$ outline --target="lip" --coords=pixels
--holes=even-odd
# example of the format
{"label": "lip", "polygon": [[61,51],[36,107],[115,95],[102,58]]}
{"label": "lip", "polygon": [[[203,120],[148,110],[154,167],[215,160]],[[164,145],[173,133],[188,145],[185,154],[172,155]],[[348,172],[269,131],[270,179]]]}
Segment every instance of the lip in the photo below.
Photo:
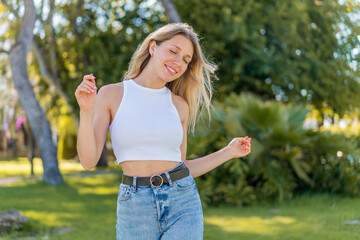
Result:
{"label": "lip", "polygon": [[[165,67],[170,74],[173,75],[177,74],[177,72],[174,68],[170,67],[169,66],[165,64]],[[168,69],[170,68],[176,72],[174,73]]]}

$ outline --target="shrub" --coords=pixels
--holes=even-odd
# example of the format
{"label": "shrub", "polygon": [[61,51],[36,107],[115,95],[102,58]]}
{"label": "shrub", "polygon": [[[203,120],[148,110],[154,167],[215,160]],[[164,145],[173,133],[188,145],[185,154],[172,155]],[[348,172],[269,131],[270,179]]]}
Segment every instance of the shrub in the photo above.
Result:
{"label": "shrub", "polygon": [[[264,102],[252,94],[243,94],[239,96],[231,93],[223,102],[215,102],[212,110],[210,126],[206,125],[208,121],[205,114],[200,116],[204,124],[198,124],[195,134],[188,139],[188,153],[192,153],[191,159],[209,154],[225,146],[235,137],[248,136],[252,137],[252,151],[250,155],[240,159],[234,159],[225,163],[221,166],[200,177],[197,181],[199,190],[203,200],[204,204],[218,204],[222,202],[239,205],[246,205],[253,201],[272,200],[282,201],[291,198],[296,192],[307,191],[323,191],[355,195],[359,194],[360,184],[358,160],[350,162],[350,158],[356,155],[354,140],[349,139],[340,134],[335,135],[325,132],[304,129],[303,125],[308,111],[303,105],[285,104],[273,101]],[[341,156],[336,154],[341,151]]]}

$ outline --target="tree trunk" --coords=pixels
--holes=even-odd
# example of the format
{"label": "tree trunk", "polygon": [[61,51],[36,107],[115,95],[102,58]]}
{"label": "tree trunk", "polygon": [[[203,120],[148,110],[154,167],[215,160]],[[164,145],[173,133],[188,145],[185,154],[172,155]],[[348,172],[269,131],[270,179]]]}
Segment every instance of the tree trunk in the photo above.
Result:
{"label": "tree trunk", "polygon": [[29,146],[28,159],[30,163],[31,167],[31,176],[34,176],[34,165],[33,161],[35,154],[35,140],[33,135],[31,134],[29,142],[30,144]]}
{"label": "tree trunk", "polygon": [[55,185],[63,182],[58,166],[57,153],[57,149],[53,141],[49,123],[46,118],[36,98],[27,76],[27,71],[26,58],[33,39],[33,31],[35,23],[36,14],[34,4],[32,0],[25,0],[25,13],[22,22],[22,24],[18,38],[15,44],[11,46],[10,54],[10,63],[14,85],[18,93],[19,99],[25,111],[32,133],[34,134],[43,164],[44,173],[43,174],[43,179],[46,183]]}
{"label": "tree trunk", "polygon": [[55,75],[50,73],[47,66],[45,62],[45,59],[41,52],[39,46],[35,43],[37,42],[33,42],[32,46],[40,69],[40,74],[42,75],[43,79],[48,85],[53,87],[55,92],[55,94],[57,94],[62,97],[65,101],[70,112],[71,112],[71,116],[75,124],[76,129],[78,129],[79,125],[79,121],[77,117],[75,116],[73,107],[70,103],[70,100],[68,94],[63,90],[61,85],[57,78],[52,75]]}
{"label": "tree trunk", "polygon": [[35,156],[35,139],[33,134],[32,133],[27,121],[25,121],[23,125],[25,130],[26,136],[27,138],[26,143],[28,151],[28,156],[27,156],[31,166],[31,176],[34,176],[34,167],[33,160]]}
{"label": "tree trunk", "polygon": [[176,8],[173,3],[174,0],[161,0],[162,4],[164,7],[166,16],[167,16],[169,24],[170,23],[177,23],[181,22],[181,20],[180,16],[177,11]]}

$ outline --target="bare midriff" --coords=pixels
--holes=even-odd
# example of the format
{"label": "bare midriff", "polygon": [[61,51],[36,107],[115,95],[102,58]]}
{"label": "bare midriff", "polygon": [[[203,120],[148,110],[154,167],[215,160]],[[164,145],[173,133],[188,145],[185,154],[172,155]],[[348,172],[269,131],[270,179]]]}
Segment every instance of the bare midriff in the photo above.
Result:
{"label": "bare midriff", "polygon": [[136,161],[125,161],[120,163],[120,167],[122,168],[123,174],[133,176],[141,176],[139,177],[152,176],[167,171],[173,168],[179,164],[180,162],[175,161],[171,161],[149,160],[138,160]]}

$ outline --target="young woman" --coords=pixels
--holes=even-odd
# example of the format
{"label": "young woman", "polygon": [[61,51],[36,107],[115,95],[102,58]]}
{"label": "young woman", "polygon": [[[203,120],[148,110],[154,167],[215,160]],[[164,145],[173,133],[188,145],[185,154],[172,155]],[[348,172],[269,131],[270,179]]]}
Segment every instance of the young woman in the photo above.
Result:
{"label": "young woman", "polygon": [[168,24],[150,34],[139,46],[135,52],[122,82],[106,85],[96,94],[95,78],[92,74],[84,76],[83,80],[76,90],[75,95],[80,107],[80,126],[78,134],[77,149],[81,163],[85,169],[91,169],[97,164],[109,129],[111,136],[113,149],[117,162],[123,170],[123,178],[119,188],[117,203],[117,216],[116,233],[117,239],[145,239],[198,240],[203,238],[203,216],[201,203],[194,179],[233,158],[242,157],[250,153],[250,138],[235,138],[224,148],[207,156],[190,161],[186,160],[187,134],[189,127],[193,132],[199,108],[203,105],[209,111],[212,94],[212,86],[210,76],[215,70],[216,66],[208,62],[204,57],[196,34],[188,24]]}

